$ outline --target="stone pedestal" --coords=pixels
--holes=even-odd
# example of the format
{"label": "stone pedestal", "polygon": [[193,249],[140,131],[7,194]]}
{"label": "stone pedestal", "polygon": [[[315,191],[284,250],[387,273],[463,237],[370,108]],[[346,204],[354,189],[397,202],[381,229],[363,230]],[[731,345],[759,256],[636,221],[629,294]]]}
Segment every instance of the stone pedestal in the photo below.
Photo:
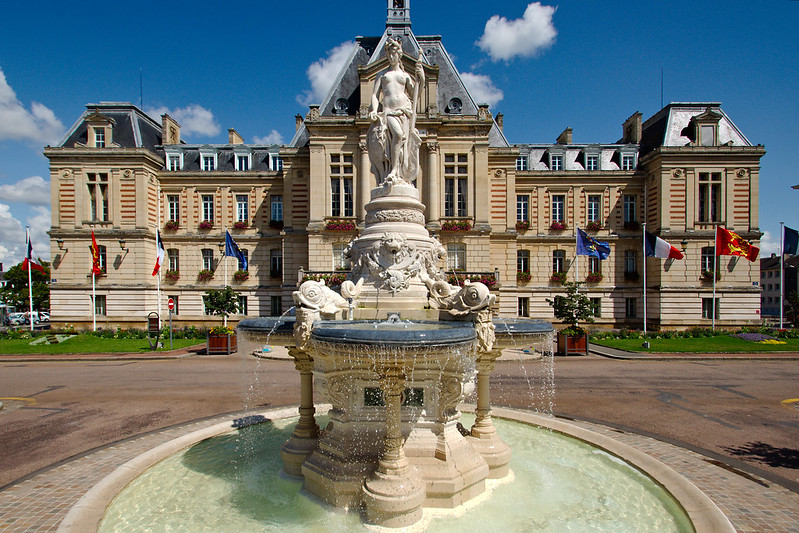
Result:
{"label": "stone pedestal", "polygon": [[490,398],[490,376],[494,369],[496,358],[501,355],[501,350],[491,350],[493,351],[481,354],[477,362],[477,390],[478,394],[475,425],[473,425],[468,439],[489,466],[488,478],[497,479],[505,477],[509,471],[509,464],[511,457],[511,449],[498,435],[491,419]]}
{"label": "stone pedestal", "polygon": [[300,373],[301,379],[300,418],[289,440],[284,443],[281,448],[281,455],[284,465],[284,471],[291,476],[302,476],[301,466],[307,457],[318,445],[319,429],[314,417],[315,409],[313,402],[313,360],[305,351],[295,348],[289,348],[289,354],[295,359],[295,367]]}

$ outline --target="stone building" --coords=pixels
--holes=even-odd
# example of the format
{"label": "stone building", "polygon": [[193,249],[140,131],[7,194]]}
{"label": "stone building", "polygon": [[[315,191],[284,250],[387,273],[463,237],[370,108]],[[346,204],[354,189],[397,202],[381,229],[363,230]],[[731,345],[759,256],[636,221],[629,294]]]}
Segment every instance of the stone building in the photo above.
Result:
{"label": "stone building", "polygon": [[[426,226],[446,248],[453,281],[468,278],[488,281],[499,298],[498,313],[504,316],[554,317],[545,299],[558,293],[561,279],[584,281],[600,327],[641,327],[643,322],[643,268],[647,268],[647,317],[652,326],[679,328],[708,324],[715,304],[720,327],[760,323],[759,264],[728,257],[719,258],[715,303],[712,294],[714,229],[721,224],[757,245],[759,162],[766,150],[748,141],[717,103],[672,103],[645,121],[639,112],[624,120],[618,142],[576,144],[568,127],[551,143],[510,143],[503,134],[503,117],[472,98],[439,36],[416,36],[411,30],[409,3],[389,0],[386,28],[381,36],[360,38],[324,101],[296,119],[296,134],[287,146],[248,144],[231,128],[227,145],[187,144],[180,137],[180,124],[165,114],[158,123],[130,103],[90,104],[59,146],[44,149],[51,165],[53,282],[51,288],[52,322],[87,327],[92,321],[90,241],[92,229],[100,246],[104,272],[96,282],[98,325],[141,326],[148,312],[158,310],[165,316],[167,297],[175,299],[177,325],[206,324],[202,295],[208,287],[221,287],[226,279],[242,295],[241,314],[280,315],[292,305],[291,294],[302,276],[325,276],[333,285],[349,268],[345,247],[364,225],[365,205],[376,178],[371,174],[366,138],[374,80],[388,66],[383,46],[389,36],[402,42],[404,70],[412,73],[421,60],[426,81],[420,92],[414,122],[421,135],[420,174],[415,183],[426,206]],[[685,261],[643,259],[643,226],[685,251]],[[611,257],[604,261],[575,258],[576,227],[611,245]],[[249,269],[243,272],[235,259],[220,257],[225,227],[248,255]],[[160,229],[167,255],[160,283],[151,274],[156,254],[156,231]]]}

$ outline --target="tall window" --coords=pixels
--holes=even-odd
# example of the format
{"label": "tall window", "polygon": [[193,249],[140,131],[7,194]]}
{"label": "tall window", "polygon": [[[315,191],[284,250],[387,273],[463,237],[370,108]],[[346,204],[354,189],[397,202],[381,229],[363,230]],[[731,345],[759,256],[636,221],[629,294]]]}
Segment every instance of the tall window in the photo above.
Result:
{"label": "tall window", "polygon": [[98,245],[99,259],[99,265],[104,275],[107,271],[107,259],[106,246],[102,245]]}
{"label": "tall window", "polygon": [[281,316],[283,312],[282,309],[282,300],[281,296],[270,296],[270,316]]}
{"label": "tall window", "polygon": [[517,250],[517,271],[530,273],[530,254],[529,250]]}
{"label": "tall window", "polygon": [[95,146],[99,148],[105,147],[105,127],[97,127],[99,128],[94,128]]}
{"label": "tall window", "polygon": [[553,250],[553,273],[558,273],[565,272],[565,260],[566,254],[565,250]]}
{"label": "tall window", "polygon": [[347,245],[346,243],[334,243],[332,248],[333,250],[333,263],[334,269],[341,270],[347,270],[351,268],[351,263],[350,258],[345,255],[345,252]]}
{"label": "tall window", "polygon": [[625,253],[625,263],[624,261],[625,268],[624,273],[637,273],[637,265],[636,250],[626,250]]}
{"label": "tall window", "polygon": [[166,249],[168,257],[168,270],[179,271],[179,250],[177,249],[171,248],[167,250]]}
{"label": "tall window", "polygon": [[202,221],[213,222],[214,218],[214,195],[202,195]]}
{"label": "tall window", "polygon": [[702,318],[709,319],[718,318],[719,314],[719,310],[720,298],[702,298]]}
{"label": "tall window", "polygon": [[529,197],[526,195],[517,195],[517,221],[529,221]]}
{"label": "tall window", "polygon": [[637,314],[636,303],[636,298],[625,298],[625,318],[636,318]]}
{"label": "tall window", "polygon": [[243,315],[248,315],[248,297],[240,295],[238,298],[238,314]]}
{"label": "tall window", "polygon": [[588,195],[587,212],[587,221],[589,222],[600,223],[601,219],[601,202],[602,198],[601,195]]}
{"label": "tall window", "polygon": [[594,171],[599,170],[599,156],[595,154],[586,155],[586,160],[585,158],[586,164],[585,169],[589,171]]}
{"label": "tall window", "polygon": [[[248,250],[246,249],[240,248],[241,254],[242,252],[243,260],[238,258],[238,270],[248,270],[249,265],[248,254]],[[245,266],[245,261],[246,263],[246,269]]]}
{"label": "tall window", "polygon": [[597,297],[593,297],[589,299],[589,306],[592,317],[601,317],[601,298]]}
{"label": "tall window", "polygon": [[106,303],[106,295],[96,295],[94,299],[95,314],[99,316],[106,316],[107,312]]}
{"label": "tall window", "polygon": [[216,157],[213,155],[201,155],[201,167],[203,171],[214,171],[215,169]]}
{"label": "tall window", "polygon": [[552,195],[552,222],[557,222],[561,223],[565,222],[565,195]]}
{"label": "tall window", "polygon": [[550,169],[553,171],[559,171],[563,170],[564,166],[564,156],[560,154],[550,154]]}
{"label": "tall window", "polygon": [[466,270],[466,245],[461,243],[451,243],[447,245],[447,266],[448,270]]}
{"label": "tall window", "polygon": [[90,220],[95,221],[109,221],[108,180],[108,173],[89,173],[87,176],[88,181],[87,185],[90,204]]}
{"label": "tall window", "polygon": [[249,220],[248,205],[248,195],[236,195],[236,222],[246,222]]}
{"label": "tall window", "polygon": [[633,195],[624,195],[623,199],[624,219],[624,223],[637,222],[636,211],[636,197]]}
{"label": "tall window", "polygon": [[588,258],[588,269],[590,274],[601,274],[601,261],[598,257],[590,256]]}
{"label": "tall window", "polygon": [[518,316],[523,317],[529,317],[529,297],[519,297],[518,300],[518,308],[517,312]]}
{"label": "tall window", "polygon": [[528,169],[528,157],[525,153],[525,155],[521,155],[517,157],[516,164],[516,170],[519,171],[527,171]]}
{"label": "tall window", "polygon": [[282,249],[271,249],[270,252],[270,276],[276,278],[280,278],[282,275],[283,264]]}
{"label": "tall window", "polygon": [[179,195],[168,195],[167,197],[169,221],[173,221],[178,222],[180,218],[180,199]]}
{"label": "tall window", "polygon": [[201,249],[202,258],[202,262],[203,270],[213,270],[214,254],[212,249]]}
{"label": "tall window", "polygon": [[331,216],[337,216],[350,217],[354,216],[353,189],[353,156],[350,154],[330,154],[330,161],[331,189]]}
{"label": "tall window", "polygon": [[271,212],[270,219],[276,221],[283,221],[283,200],[282,195],[271,195]]}
{"label": "tall window", "polygon": [[703,247],[701,250],[701,268],[703,272],[713,272],[714,268],[714,264],[716,264],[715,257],[715,248],[711,246],[709,247]]}
{"label": "tall window", "polygon": [[444,169],[445,187],[445,216],[450,217],[463,217],[467,216],[467,206],[468,162],[468,154],[445,154],[445,165]]}
{"label": "tall window", "polygon": [[721,173],[715,172],[714,173],[700,172],[698,183],[698,222],[720,222],[721,204]]}

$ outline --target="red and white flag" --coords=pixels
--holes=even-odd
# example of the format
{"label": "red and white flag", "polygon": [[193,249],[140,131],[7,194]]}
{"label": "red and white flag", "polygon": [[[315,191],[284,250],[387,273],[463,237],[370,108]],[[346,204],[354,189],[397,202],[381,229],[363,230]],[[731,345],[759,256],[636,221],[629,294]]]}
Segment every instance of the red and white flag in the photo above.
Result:
{"label": "red and white flag", "polygon": [[44,268],[34,254],[32,244],[28,234],[27,239],[27,255],[23,262],[22,269],[27,271],[29,268],[43,272],[44,272]]}
{"label": "red and white flag", "polygon": [[160,270],[164,260],[165,252],[162,240],[161,239],[159,230],[157,230],[157,256],[155,265],[152,274],[153,276],[157,275]]}

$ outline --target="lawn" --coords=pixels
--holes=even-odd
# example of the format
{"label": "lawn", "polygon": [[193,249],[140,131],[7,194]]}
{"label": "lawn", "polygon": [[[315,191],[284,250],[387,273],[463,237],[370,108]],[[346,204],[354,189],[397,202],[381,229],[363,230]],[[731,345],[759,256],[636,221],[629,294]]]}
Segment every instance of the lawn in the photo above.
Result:
{"label": "lawn", "polygon": [[[50,344],[44,343],[30,344],[41,337],[33,339],[6,339],[0,340],[0,354],[56,354],[79,353],[114,353],[137,352],[151,352],[147,339],[124,339],[102,338],[91,335],[80,334],[69,338],[57,344]],[[204,343],[202,339],[173,339],[173,349],[177,349]],[[166,347],[158,351],[169,350],[169,338],[161,339]]]}
{"label": "lawn", "polygon": [[591,339],[590,343],[624,350],[640,352],[707,353],[753,353],[776,352],[799,352],[799,339],[779,339],[786,344],[757,343],[725,335],[710,337],[682,338],[662,339],[649,338],[650,348],[646,349],[642,346],[645,339],[605,339],[599,340]]}

